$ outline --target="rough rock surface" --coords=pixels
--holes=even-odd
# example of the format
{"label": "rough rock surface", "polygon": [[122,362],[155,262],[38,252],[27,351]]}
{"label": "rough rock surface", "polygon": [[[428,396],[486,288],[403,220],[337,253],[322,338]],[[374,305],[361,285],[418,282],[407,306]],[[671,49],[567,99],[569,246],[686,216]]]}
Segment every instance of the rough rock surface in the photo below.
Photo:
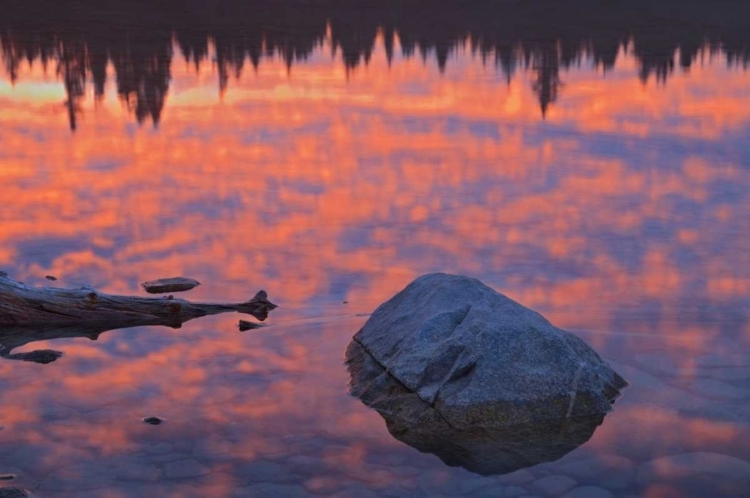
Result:
{"label": "rough rock surface", "polygon": [[24,498],[29,496],[28,492],[20,488],[14,487],[2,487],[0,490],[0,498]]}
{"label": "rough rock surface", "polygon": [[194,279],[183,277],[173,277],[144,282],[140,285],[149,293],[157,293],[180,292],[189,290],[201,284],[200,282]]}
{"label": "rough rock surface", "polygon": [[396,380],[363,349],[356,341],[352,341],[346,351],[346,358],[351,378],[350,391],[367,405],[377,410],[384,419],[389,432],[397,439],[423,452],[435,454],[449,466],[460,466],[480,475],[489,475],[514,473],[499,481],[503,484],[522,484],[534,480],[534,475],[521,469],[543,462],[554,461],[586,442],[602,422],[604,415],[600,414],[500,427],[455,428],[448,424],[441,414]]}
{"label": "rough rock surface", "polygon": [[526,308],[474,279],[444,274],[428,274],[417,279],[375,311],[353,340],[402,385],[435,410],[437,416],[456,429],[494,428],[604,414],[611,410],[611,404],[627,383],[602,360],[596,352],[574,335],[555,327],[538,313]]}

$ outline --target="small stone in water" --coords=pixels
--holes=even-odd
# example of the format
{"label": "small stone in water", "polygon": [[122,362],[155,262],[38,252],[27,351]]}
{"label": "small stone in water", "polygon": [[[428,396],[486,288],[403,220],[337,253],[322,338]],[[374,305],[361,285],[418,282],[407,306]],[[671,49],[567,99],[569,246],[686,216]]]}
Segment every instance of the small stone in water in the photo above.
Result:
{"label": "small stone in water", "polygon": [[17,477],[13,474],[0,474],[0,480],[12,480],[16,478]]}
{"label": "small stone in water", "polygon": [[32,362],[40,364],[48,364],[53,362],[63,356],[63,352],[52,350],[36,350],[36,351],[17,353],[9,354],[7,357],[11,359]]}
{"label": "small stone in water", "polygon": [[161,419],[158,417],[151,416],[143,419],[143,423],[144,422],[151,425],[159,425],[163,423],[163,419]]}
{"label": "small stone in water", "polygon": [[24,498],[29,496],[29,493],[25,490],[15,487],[4,487],[0,489],[0,498]]}
{"label": "small stone in water", "polygon": [[258,323],[248,321],[244,320],[239,320],[239,330],[242,332],[253,329],[255,329],[263,327],[263,325]]}
{"label": "small stone in water", "polygon": [[201,284],[200,282],[194,279],[182,277],[173,277],[144,282],[140,285],[149,293],[159,293],[180,292],[189,290]]}
{"label": "small stone in water", "polygon": [[50,275],[46,275],[45,278],[46,279],[52,281],[57,281],[58,279],[54,276]]}

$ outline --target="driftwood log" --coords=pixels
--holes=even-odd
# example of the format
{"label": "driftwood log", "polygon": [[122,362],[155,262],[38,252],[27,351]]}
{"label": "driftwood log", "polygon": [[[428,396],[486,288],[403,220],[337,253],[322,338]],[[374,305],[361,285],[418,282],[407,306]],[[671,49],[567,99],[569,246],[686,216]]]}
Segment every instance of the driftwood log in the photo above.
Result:
{"label": "driftwood log", "polygon": [[100,292],[88,288],[70,289],[29,286],[8,277],[0,271],[0,357],[47,363],[59,357],[61,353],[49,350],[11,354],[12,350],[30,342],[66,337],[88,337],[94,341],[102,332],[122,328],[157,325],[180,328],[182,324],[195,318],[228,312],[237,312],[251,315],[261,321],[266,319],[269,312],[278,306],[268,301],[266,292],[261,290],[248,302],[233,304],[211,303],[198,303],[172,297],[153,298],[113,295]]}

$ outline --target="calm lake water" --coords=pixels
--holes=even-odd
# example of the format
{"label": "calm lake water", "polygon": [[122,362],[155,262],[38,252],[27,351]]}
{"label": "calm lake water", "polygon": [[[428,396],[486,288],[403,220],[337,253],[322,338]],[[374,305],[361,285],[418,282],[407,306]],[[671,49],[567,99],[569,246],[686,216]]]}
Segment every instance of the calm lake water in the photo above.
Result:
{"label": "calm lake water", "polygon": [[[737,2],[592,2],[385,1],[379,4],[325,0],[181,2],[28,2],[2,2],[0,92],[0,174],[4,203],[0,216],[0,270],[28,284],[90,286],[105,292],[143,295],[139,282],[181,274],[204,283],[183,297],[199,301],[244,301],[263,288],[278,305],[263,329],[239,333],[236,313],[190,321],[180,329],[145,327],[106,332],[96,340],[73,338],[34,342],[18,350],[56,349],[66,354],[53,364],[0,360],[0,473],[17,476],[6,484],[23,487],[41,497],[408,496],[485,496],[664,497],[749,496],[750,484],[750,10]],[[631,384],[590,440],[560,459],[501,476],[480,476],[393,439],[379,414],[348,395],[344,349],[372,310],[418,276],[435,270],[473,276],[585,339]],[[160,427],[143,424],[146,415],[165,418]]]}

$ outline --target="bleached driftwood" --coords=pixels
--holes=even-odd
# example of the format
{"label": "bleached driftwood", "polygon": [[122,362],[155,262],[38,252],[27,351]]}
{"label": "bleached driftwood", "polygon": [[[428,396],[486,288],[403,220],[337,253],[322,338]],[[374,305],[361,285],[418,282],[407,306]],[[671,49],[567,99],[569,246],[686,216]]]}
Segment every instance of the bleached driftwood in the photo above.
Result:
{"label": "bleached driftwood", "polygon": [[115,329],[140,326],[160,325],[178,328],[184,323],[195,318],[227,312],[236,312],[249,314],[263,322],[270,312],[278,306],[267,300],[267,293],[261,290],[248,302],[232,304],[192,302],[170,296],[158,298],[112,295],[96,291],[89,288],[71,289],[29,286],[10,278],[0,271],[0,356],[13,359],[21,359],[47,363],[44,353],[57,353],[49,350],[34,352],[42,355],[35,359],[24,353],[13,355],[9,351],[30,342],[63,337],[88,337],[95,340],[102,332]]}

